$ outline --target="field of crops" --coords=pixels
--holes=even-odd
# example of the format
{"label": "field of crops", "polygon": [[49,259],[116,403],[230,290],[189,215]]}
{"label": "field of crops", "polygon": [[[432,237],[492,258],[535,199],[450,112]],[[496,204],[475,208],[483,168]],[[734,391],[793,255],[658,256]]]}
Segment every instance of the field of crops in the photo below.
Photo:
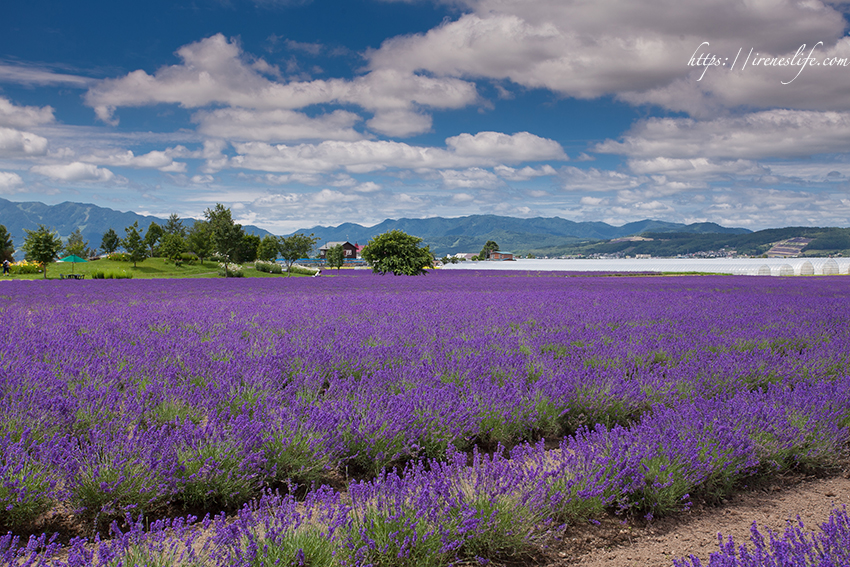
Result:
{"label": "field of crops", "polygon": [[355,272],[333,278],[9,282],[0,285],[0,523],[2,564],[109,565],[443,565],[530,556],[561,536],[565,526],[615,512],[629,518],[679,513],[696,502],[715,502],[754,479],[791,469],[827,470],[842,463],[850,422],[850,277],[567,277],[563,274],[501,274],[444,271],[413,279]]}

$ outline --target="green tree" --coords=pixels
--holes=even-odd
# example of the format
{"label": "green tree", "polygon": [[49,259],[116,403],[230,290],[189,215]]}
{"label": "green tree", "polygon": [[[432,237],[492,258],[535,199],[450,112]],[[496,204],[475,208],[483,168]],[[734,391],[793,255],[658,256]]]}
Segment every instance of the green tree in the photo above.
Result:
{"label": "green tree", "polygon": [[433,266],[433,256],[428,246],[420,247],[421,238],[409,235],[399,230],[393,230],[373,238],[361,252],[362,257],[372,268],[375,273],[384,274],[390,272],[396,275],[415,275],[426,274],[425,269]]}
{"label": "green tree", "polygon": [[488,240],[485,244],[478,256],[482,260],[486,260],[490,258],[491,253],[495,251],[499,251],[499,245],[494,241]]}
{"label": "green tree", "polygon": [[186,246],[184,238],[177,233],[164,233],[160,247],[160,251],[163,256],[168,259],[175,262],[179,262]]}
{"label": "green tree", "polygon": [[254,234],[244,234],[239,248],[237,257],[239,262],[252,262],[256,260],[258,255],[258,249],[261,243],[261,238]]}
{"label": "green tree", "polygon": [[326,251],[326,260],[329,267],[339,270],[344,264],[345,251],[342,245],[336,245]]}
{"label": "green tree", "polygon": [[312,233],[308,236],[299,232],[290,236],[278,238],[279,243],[278,248],[279,254],[284,260],[286,264],[288,273],[290,273],[292,264],[298,259],[308,257],[313,248],[318,240]]}
{"label": "green tree", "polygon": [[82,258],[86,258],[93,255],[93,251],[88,248],[88,241],[84,240],[81,232],[78,227],[74,232],[71,233],[65,246],[65,250],[68,255],[75,255]]}
{"label": "green tree", "polygon": [[209,225],[210,235],[214,251],[225,260],[225,275],[228,275],[227,263],[237,258],[244,234],[240,224],[235,223],[232,218],[230,209],[225,207],[221,203],[217,203],[213,209],[207,208],[204,214]]}
{"label": "green tree", "polygon": [[169,217],[166,223],[163,227],[165,234],[177,234],[182,238],[186,238],[186,230],[182,223],[182,221],[176,213],[172,213]]}
{"label": "green tree", "polygon": [[204,221],[196,221],[188,232],[187,239],[187,243],[189,250],[195,253],[203,264],[204,259],[209,257],[213,251],[213,246],[210,233],[209,224]]}
{"label": "green tree", "polygon": [[150,257],[155,257],[155,249],[157,244],[165,233],[162,227],[152,221],[146,232],[144,239],[145,245],[150,249]]}
{"label": "green tree", "polygon": [[27,259],[37,262],[43,265],[45,279],[47,276],[48,264],[54,261],[57,257],[59,252],[62,248],[62,243],[61,239],[57,233],[51,231],[43,225],[39,225],[38,229],[34,231],[26,229],[24,229],[26,234],[24,243],[22,247],[26,255]]}
{"label": "green tree", "polygon": [[137,220],[130,226],[125,228],[126,237],[121,241],[123,246],[129,255],[135,268],[138,261],[144,261],[147,254],[147,246],[139,231]]}
{"label": "green tree", "polygon": [[273,235],[265,235],[262,239],[258,248],[257,255],[258,259],[265,261],[274,261],[278,255],[278,241]]}
{"label": "green tree", "polygon": [[110,254],[115,252],[121,245],[121,241],[114,229],[110,228],[103,235],[101,244],[101,248],[105,254]]}
{"label": "green tree", "polygon": [[0,225],[0,263],[7,260],[10,262],[14,261],[14,254],[15,250],[12,238],[6,227],[4,225]]}

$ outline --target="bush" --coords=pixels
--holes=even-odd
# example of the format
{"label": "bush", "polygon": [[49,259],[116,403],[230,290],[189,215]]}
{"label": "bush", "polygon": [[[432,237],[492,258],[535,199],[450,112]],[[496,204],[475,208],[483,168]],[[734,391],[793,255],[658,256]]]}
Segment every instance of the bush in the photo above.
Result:
{"label": "bush", "polygon": [[219,265],[218,274],[223,277],[244,277],[244,274],[242,270],[242,266],[238,264],[229,264],[220,263]]}
{"label": "bush", "polygon": [[132,273],[125,270],[96,270],[92,272],[90,277],[93,279],[132,279],[133,275]]}
{"label": "bush", "polygon": [[40,273],[42,268],[40,264],[24,260],[17,263],[11,264],[10,269],[10,273],[15,275],[20,274],[31,274]]}
{"label": "bush", "polygon": [[255,269],[258,271],[275,274],[282,274],[282,266],[276,262],[266,261],[256,261],[254,264]]}
{"label": "bush", "polygon": [[130,254],[121,252],[123,253],[116,252],[108,255],[107,258],[108,260],[124,262],[128,262],[132,261]]}
{"label": "bush", "polygon": [[293,264],[290,268],[290,273],[302,275],[312,276],[318,273],[320,270],[316,268],[310,268],[298,265]]}
{"label": "bush", "polygon": [[179,261],[190,265],[194,264],[198,260],[198,256],[196,254],[189,252],[184,252],[180,254]]}

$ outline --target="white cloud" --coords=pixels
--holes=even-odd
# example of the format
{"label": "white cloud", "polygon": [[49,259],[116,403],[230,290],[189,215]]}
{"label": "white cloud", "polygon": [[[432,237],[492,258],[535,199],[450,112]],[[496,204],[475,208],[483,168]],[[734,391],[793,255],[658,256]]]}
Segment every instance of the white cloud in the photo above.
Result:
{"label": "white cloud", "polygon": [[556,170],[551,166],[547,164],[537,168],[526,166],[521,169],[517,169],[502,165],[496,166],[493,171],[501,177],[510,181],[523,181],[542,176],[549,176],[557,174]]}
{"label": "white cloud", "polygon": [[316,173],[343,170],[354,173],[362,173],[390,168],[415,169],[445,169],[494,166],[502,162],[537,161],[566,158],[557,142],[522,132],[514,135],[486,132],[473,136],[466,134],[446,139],[447,149],[417,146],[391,141],[326,142],[293,146],[281,145],[275,146],[259,142],[235,143],[234,147],[239,155],[230,160],[231,167],[273,172],[289,172]]}
{"label": "white cloud", "polygon": [[85,77],[54,72],[48,69],[31,66],[22,66],[16,65],[0,64],[0,81],[28,85],[57,85],[61,84],[69,86],[85,87],[95,82],[95,80]]}
{"label": "white cloud", "polygon": [[200,111],[193,116],[192,120],[199,124],[198,131],[202,134],[213,137],[241,141],[287,142],[313,140],[340,140],[353,141],[362,139],[363,135],[352,128],[360,119],[358,115],[347,111],[339,110],[313,118],[302,113],[289,110],[253,110],[242,108],[227,108],[210,112]]}
{"label": "white cloud", "polygon": [[498,132],[480,132],[474,135],[466,133],[446,139],[447,147],[457,155],[472,157],[481,157],[490,160],[500,160],[504,162],[515,163],[527,161],[554,160],[562,161],[568,159],[560,145],[553,140],[542,138],[527,132],[521,132],[511,135]]}
{"label": "white cloud", "polygon": [[559,170],[562,188],[568,191],[601,192],[634,188],[647,181],[647,178],[640,178],[619,172],[594,168],[582,169],[569,166]]}
{"label": "white cloud", "polygon": [[5,157],[28,156],[46,155],[48,143],[47,139],[32,133],[9,128],[0,127],[0,156]]}
{"label": "white cloud", "polygon": [[653,118],[637,123],[619,141],[607,140],[594,149],[599,152],[620,154],[638,158],[653,158],[657,157],[678,158],[760,159],[770,157],[805,157],[818,154],[850,151],[850,112],[831,112],[780,110],[769,110],[733,117],[724,117],[705,121],[677,118]]}
{"label": "white cloud", "polygon": [[688,59],[701,42],[710,37],[712,51],[733,54],[740,47],[754,45],[766,52],[780,53],[792,51],[815,38],[831,46],[842,37],[845,25],[841,12],[818,1],[775,0],[742,4],[737,0],[716,0],[706,3],[654,0],[639,3],[628,0],[602,0],[595,2],[564,2],[560,0],[466,0],[471,12],[422,34],[391,38],[369,56],[371,70],[390,69],[406,72],[424,70],[443,76],[506,79],[529,88],[544,88],[569,96],[588,98],[607,94],[638,93],[665,88],[689,74]]}
{"label": "white cloud", "polygon": [[753,161],[740,159],[736,160],[713,160],[706,158],[692,158],[688,159],[678,158],[657,157],[650,159],[632,159],[628,161],[629,169],[636,174],[644,175],[663,174],[678,177],[698,178],[702,179],[726,176],[742,176],[765,175],[769,174],[769,170],[763,166]]}
{"label": "white cloud", "polygon": [[80,158],[80,161],[97,165],[104,165],[116,167],[127,167],[141,169],[157,169],[164,172],[177,173],[185,172],[186,168],[186,163],[176,162],[170,156],[168,151],[152,151],[146,154],[136,156],[132,151],[128,150],[127,151],[114,154],[102,155],[91,155]]}
{"label": "white cloud", "polygon": [[26,106],[17,106],[7,99],[0,97],[0,127],[21,128],[29,128],[34,126],[53,122],[54,118],[53,113],[53,108],[49,106],[44,107]]}
{"label": "white cloud", "polygon": [[439,172],[442,178],[444,186],[448,188],[490,188],[498,186],[501,182],[497,176],[491,172],[478,168],[470,168],[462,171],[454,170],[444,170]]}
{"label": "white cloud", "polygon": [[115,176],[110,170],[103,168],[98,168],[94,164],[78,162],[73,162],[69,164],[41,165],[32,167],[31,171],[58,181],[71,182],[89,181],[102,182],[112,180]]}
{"label": "white cloud", "polygon": [[429,115],[425,115],[418,112],[406,109],[392,109],[390,110],[380,110],[375,113],[374,117],[367,122],[367,126],[376,132],[390,136],[397,137],[404,137],[429,131],[432,125],[432,119]]}
{"label": "white cloud", "polygon": [[[269,79],[257,70],[256,61],[250,62],[236,42],[229,42],[223,35],[219,34],[181,48],[176,52],[183,64],[161,68],[152,76],[139,69],[121,78],[104,80],[86,93],[86,103],[94,108],[98,117],[107,122],[114,122],[113,113],[117,107],[173,103],[189,108],[198,108],[213,104],[260,110],[291,110],[324,103],[354,104],[376,113],[375,129],[386,128],[390,125],[381,116],[382,112],[406,110],[412,112],[419,108],[462,108],[478,99],[474,84],[457,79],[433,77],[400,72],[391,69],[374,71],[351,80],[334,79],[280,83]],[[419,128],[425,127],[425,120],[419,119]],[[408,132],[413,123],[408,120]]]}
{"label": "white cloud", "polygon": [[17,173],[0,171],[0,194],[12,194],[18,192],[18,188],[24,183],[22,179]]}

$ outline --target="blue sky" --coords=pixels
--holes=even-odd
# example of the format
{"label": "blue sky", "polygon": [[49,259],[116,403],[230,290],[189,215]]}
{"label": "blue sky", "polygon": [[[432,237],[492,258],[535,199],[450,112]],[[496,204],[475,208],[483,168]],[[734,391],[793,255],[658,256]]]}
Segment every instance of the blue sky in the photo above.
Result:
{"label": "blue sky", "polygon": [[281,234],[305,227],[353,222],[370,225],[387,218],[497,214],[522,217],[544,216],[619,224],[647,218],[689,223],[705,221],[754,229],[795,225],[850,226],[850,46],[845,3],[795,0],[649,0],[253,0],[124,3],[92,1],[80,3],[34,0],[5,6],[0,36],[0,196],[14,201],[87,202],[123,211],[197,218],[218,201],[230,207],[237,221]]}

